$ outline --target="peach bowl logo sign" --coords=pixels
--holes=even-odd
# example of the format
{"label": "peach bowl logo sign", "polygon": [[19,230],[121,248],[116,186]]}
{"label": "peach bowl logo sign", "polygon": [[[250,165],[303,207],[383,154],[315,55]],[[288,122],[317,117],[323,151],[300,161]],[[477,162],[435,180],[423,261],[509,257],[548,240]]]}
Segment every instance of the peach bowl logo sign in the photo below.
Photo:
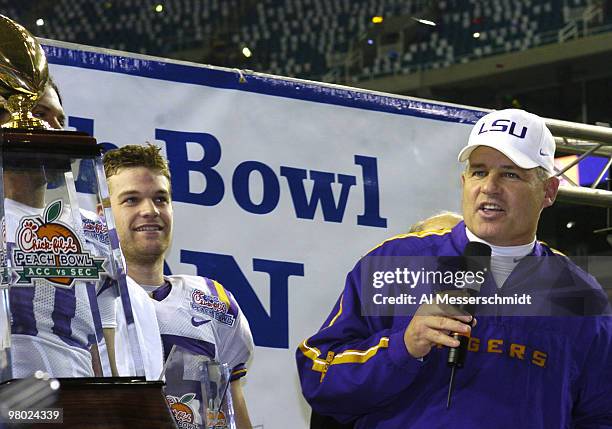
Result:
{"label": "peach bowl logo sign", "polygon": [[198,420],[197,408],[199,407],[199,401],[194,399],[197,396],[193,393],[188,393],[180,397],[169,395],[165,397],[179,428],[184,429],[198,429],[202,427]]}
{"label": "peach bowl logo sign", "polygon": [[101,274],[105,272],[103,265],[106,259],[93,257],[84,247],[77,233],[68,225],[58,220],[62,213],[63,205],[61,200],[57,200],[48,205],[45,209],[42,217],[38,216],[30,216],[22,218],[17,231],[15,247],[13,251],[13,260],[15,271],[19,276],[18,285],[31,285],[33,279],[43,279],[62,287],[72,287],[75,280],[99,280]]}

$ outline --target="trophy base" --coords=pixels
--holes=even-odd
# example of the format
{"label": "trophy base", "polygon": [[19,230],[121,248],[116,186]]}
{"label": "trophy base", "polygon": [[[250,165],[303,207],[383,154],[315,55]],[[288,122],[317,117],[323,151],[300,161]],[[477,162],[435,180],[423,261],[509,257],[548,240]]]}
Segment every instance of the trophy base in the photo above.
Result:
{"label": "trophy base", "polygon": [[[50,429],[55,427],[68,428],[101,428],[114,429],[141,428],[145,429],[156,428],[177,428],[173,417],[167,404],[162,390],[164,383],[160,381],[146,381],[141,378],[123,377],[107,378],[80,378],[58,379],[60,386],[56,392],[55,401],[44,408],[63,409],[63,422],[55,424],[50,422],[33,423],[25,425],[26,421],[21,421],[19,427]],[[22,380],[11,380],[0,385],[0,397],[4,392],[14,388]]]}

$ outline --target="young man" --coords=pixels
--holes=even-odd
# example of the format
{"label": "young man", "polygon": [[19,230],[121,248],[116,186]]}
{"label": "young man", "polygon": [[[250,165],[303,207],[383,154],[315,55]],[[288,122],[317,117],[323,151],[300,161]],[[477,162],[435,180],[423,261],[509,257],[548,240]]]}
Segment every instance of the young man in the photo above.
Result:
{"label": "young man", "polygon": [[[302,343],[296,353],[303,394],[316,412],[332,416],[343,422],[355,422],[355,428],[505,428],[612,427],[612,321],[609,304],[598,282],[565,257],[535,238],[541,210],[553,204],[560,182],[554,175],[554,140],[541,118],[520,110],[510,109],[487,114],[477,122],[459,159],[468,163],[462,175],[462,204],[464,220],[452,229],[405,234],[387,240],[369,252],[368,257],[401,257],[409,271],[420,271],[427,256],[437,264],[454,256],[461,256],[469,241],[483,242],[492,248],[490,274],[485,275],[478,296],[487,297],[532,294],[539,300],[531,307],[478,306],[493,316],[482,315],[477,325],[470,326],[472,315],[451,316],[446,313],[433,313],[434,307],[424,302],[413,315],[363,315],[364,294],[372,287],[362,280],[362,265],[358,263],[347,277],[344,292],[320,331]],[[450,373],[445,347],[458,347],[459,342],[451,336],[451,331],[470,336],[465,366],[457,372],[451,408],[446,407]],[[411,290],[430,290],[425,282],[419,281]],[[396,305],[391,311],[402,311]]]}
{"label": "young man", "polygon": [[[52,129],[63,129],[65,126],[66,117],[62,105],[61,96],[57,85],[50,76],[45,91],[36,105],[32,110],[33,116],[44,120]],[[8,111],[3,108],[0,108],[0,124],[3,124],[9,121],[10,115]]]}
{"label": "young man", "polygon": [[[12,374],[14,378],[22,378],[31,376],[37,371],[45,371],[53,377],[90,377],[94,375],[94,363],[97,359],[96,329],[90,308],[91,302],[85,285],[79,284],[71,288],[58,287],[44,280],[38,279],[35,287],[12,287],[9,294],[11,317],[11,334]],[[24,217],[42,215],[45,204],[45,197],[47,189],[47,177],[43,174],[25,174],[22,170],[5,167],[3,174],[5,199],[4,203],[6,236],[9,250],[14,247],[20,220]],[[65,115],[57,86],[50,78],[42,97],[32,111],[33,115],[42,119],[53,129],[62,129],[65,122]],[[10,118],[9,112],[0,108],[0,123],[6,123]]]}
{"label": "young man", "polygon": [[206,355],[230,366],[232,370],[231,391],[238,427],[242,429],[251,427],[246,405],[239,379],[246,374],[245,365],[253,351],[253,342],[248,323],[230,292],[226,290],[216,281],[201,277],[182,275],[163,276],[164,257],[172,240],[173,220],[170,174],[166,160],[159,154],[159,149],[152,145],[144,146],[129,145],[106,153],[104,162],[111,198],[111,205],[129,276],[153,297],[166,357],[173,345],[179,345],[194,353]]}

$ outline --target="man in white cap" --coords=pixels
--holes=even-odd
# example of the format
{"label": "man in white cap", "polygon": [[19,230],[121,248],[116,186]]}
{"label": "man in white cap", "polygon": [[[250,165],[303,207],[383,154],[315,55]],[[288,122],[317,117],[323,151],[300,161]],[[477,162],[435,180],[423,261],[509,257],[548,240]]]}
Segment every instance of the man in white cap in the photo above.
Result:
{"label": "man in white cap", "polygon": [[[463,212],[468,231],[493,245],[506,246],[526,245],[533,247],[539,216],[542,209],[551,206],[555,200],[560,180],[554,176],[554,160],[555,144],[551,133],[538,116],[516,109],[510,109],[499,112],[494,112],[482,118],[472,130],[468,144],[458,155],[461,162],[467,161],[467,168],[462,176],[463,192]],[[503,191],[503,199],[498,191]]]}
{"label": "man in white cap", "polygon": [[[463,222],[450,229],[409,233],[388,239],[370,251],[348,275],[344,291],[320,331],[302,342],[296,354],[303,395],[317,413],[332,416],[342,422],[355,422],[355,428],[507,428],[612,427],[612,321],[609,302],[597,281],[564,256],[535,239],[541,211],[554,203],[560,181],[554,175],[554,139],[540,117],[521,110],[511,109],[488,113],[477,122],[458,160],[467,163],[461,177]],[[469,242],[486,243],[492,250],[490,268],[481,283],[478,297],[511,297],[524,294],[547,299],[544,306],[508,306],[520,316],[498,311],[509,307],[478,305],[484,314],[476,326],[471,315],[450,315],[435,305],[416,303],[408,315],[400,305],[391,306],[389,313],[366,313],[373,286],[367,261],[390,256],[401,259],[409,271],[421,272],[427,256],[439,263],[441,257],[461,256]],[[464,367],[456,373],[452,407],[446,409],[449,375],[447,347],[459,347],[459,341],[450,333],[459,333],[469,337]],[[431,290],[422,278],[407,288],[414,293]],[[559,310],[561,314],[588,315],[588,317],[560,317],[557,312],[542,313],[542,308]],[[384,295],[398,289],[375,289]]]}

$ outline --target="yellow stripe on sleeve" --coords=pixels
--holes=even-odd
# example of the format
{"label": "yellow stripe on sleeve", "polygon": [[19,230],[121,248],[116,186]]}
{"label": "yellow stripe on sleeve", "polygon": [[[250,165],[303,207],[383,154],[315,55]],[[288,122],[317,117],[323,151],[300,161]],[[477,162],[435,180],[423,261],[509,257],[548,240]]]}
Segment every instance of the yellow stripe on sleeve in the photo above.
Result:
{"label": "yellow stripe on sleeve", "polygon": [[400,234],[387,239],[370,249],[367,253],[369,253],[380,247],[386,243],[395,240],[409,237],[413,237],[422,238],[433,235],[441,236],[449,233],[453,230],[449,228],[444,229],[428,230],[419,232],[409,233]]}
{"label": "yellow stripe on sleeve", "polygon": [[220,301],[224,303],[227,307],[229,310],[230,306],[230,301],[228,296],[226,292],[221,284],[214,280],[213,281],[214,285]]}
{"label": "yellow stripe on sleeve", "polygon": [[312,369],[317,372],[326,372],[328,364],[325,360],[319,359],[321,352],[316,348],[311,347],[307,344],[307,340],[305,340],[300,344],[299,348],[305,356],[313,361]]}
{"label": "yellow stripe on sleeve", "polygon": [[330,322],[327,327],[331,327],[342,313],[343,309],[343,295],[342,293],[340,300],[339,309],[338,313],[334,316]]}
{"label": "yellow stripe on sleeve", "polygon": [[366,362],[376,354],[382,348],[388,348],[389,342],[389,337],[381,337],[381,338],[378,344],[364,351],[356,350],[347,350],[336,355],[330,365],[352,363],[359,363],[361,364]]}
{"label": "yellow stripe on sleeve", "polygon": [[311,347],[307,344],[307,340],[305,340],[300,344],[299,348],[306,357],[312,360],[313,363],[312,368],[313,371],[322,373],[320,381],[322,381],[327,371],[331,365],[345,364],[350,363],[356,363],[363,364],[377,354],[380,349],[388,348],[389,342],[389,337],[381,337],[377,345],[373,346],[366,350],[346,350],[336,355],[331,352],[328,353],[328,359],[326,360],[320,359],[321,352],[317,348]]}

